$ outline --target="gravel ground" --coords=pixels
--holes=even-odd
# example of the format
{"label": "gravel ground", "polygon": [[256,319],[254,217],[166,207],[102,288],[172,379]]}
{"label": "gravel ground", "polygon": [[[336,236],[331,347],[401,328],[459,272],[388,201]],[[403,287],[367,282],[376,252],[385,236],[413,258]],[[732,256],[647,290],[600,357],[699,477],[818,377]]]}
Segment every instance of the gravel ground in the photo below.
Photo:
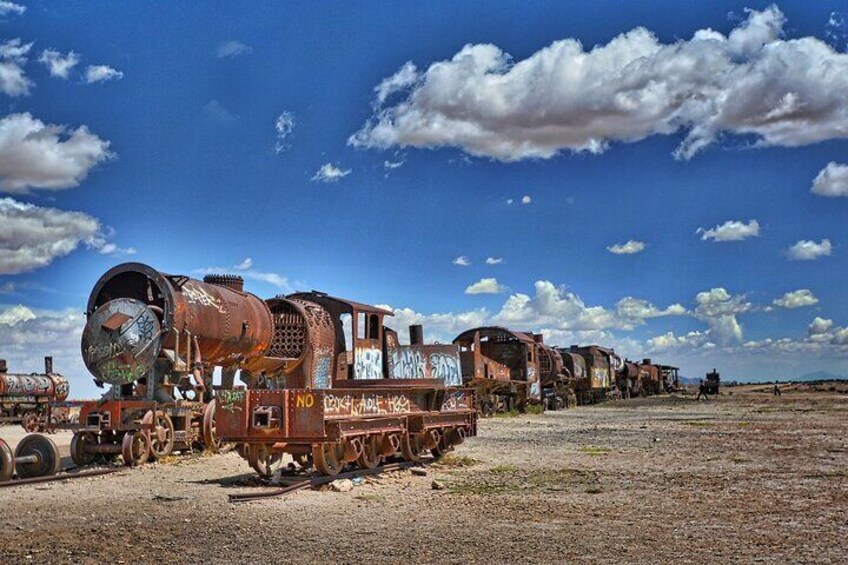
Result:
{"label": "gravel ground", "polygon": [[[0,563],[100,562],[249,563],[325,562],[358,563],[438,562],[443,563],[596,562],[668,563],[787,562],[845,563],[848,552],[848,394],[798,387],[775,399],[764,389],[745,387],[703,403],[681,395],[616,402],[561,412],[480,421],[479,437],[468,441],[441,465],[430,465],[424,477],[406,471],[367,481],[349,492],[301,491],[288,497],[230,506],[226,494],[255,488],[250,468],[237,455],[193,456],[101,477],[0,490]],[[431,488],[434,478],[446,486],[442,491]],[[10,437],[11,428],[0,428],[0,437]]]}

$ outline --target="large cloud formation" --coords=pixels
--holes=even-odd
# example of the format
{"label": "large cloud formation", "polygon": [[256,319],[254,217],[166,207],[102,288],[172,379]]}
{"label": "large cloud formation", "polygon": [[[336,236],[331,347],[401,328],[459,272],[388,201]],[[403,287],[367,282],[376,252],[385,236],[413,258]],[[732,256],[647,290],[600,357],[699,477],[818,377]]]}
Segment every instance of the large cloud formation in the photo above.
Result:
{"label": "large cloud formation", "polygon": [[27,113],[14,113],[6,116],[0,120],[0,191],[11,193],[26,193],[32,188],[54,190],[77,187],[92,168],[112,157],[109,148],[110,143],[93,134],[83,125],[71,131],[64,126],[47,124]]}
{"label": "large cloud formation", "polygon": [[83,244],[104,254],[121,253],[134,253],[134,249],[122,249],[107,241],[110,230],[103,230],[99,220],[82,212],[66,211],[19,202],[11,198],[1,198],[0,203],[0,275],[16,274],[31,271],[48,265],[55,259],[69,254]]}
{"label": "large cloud formation", "polygon": [[635,28],[587,51],[577,39],[559,40],[518,62],[492,44],[465,45],[452,59],[436,62],[423,71],[410,62],[376,86],[375,115],[348,140],[351,145],[366,147],[457,147],[470,154],[509,161],[531,158],[550,158],[565,150],[601,153],[613,142],[635,142],[653,135],[667,135],[682,130],[687,135],[673,155],[687,160],[725,133],[754,136],[759,145],[797,146],[848,136],[848,54],[838,52],[817,37],[783,39],[784,14],[774,5],[762,11],[748,10],[748,18],[726,36],[709,28],[696,31],[691,39],[665,44],[646,28]]}

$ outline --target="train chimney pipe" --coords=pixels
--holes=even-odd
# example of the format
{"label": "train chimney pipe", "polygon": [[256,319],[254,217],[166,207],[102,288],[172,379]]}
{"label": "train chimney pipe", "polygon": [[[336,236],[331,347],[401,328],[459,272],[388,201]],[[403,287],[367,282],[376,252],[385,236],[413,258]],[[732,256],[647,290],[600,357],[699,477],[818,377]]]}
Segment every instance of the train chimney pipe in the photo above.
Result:
{"label": "train chimney pipe", "polygon": [[7,363],[5,359],[0,359],[0,374],[4,374],[7,373]]}
{"label": "train chimney pipe", "polygon": [[53,372],[53,360],[52,356],[45,356],[44,361],[45,370],[45,374],[52,374]]}
{"label": "train chimney pipe", "polygon": [[644,358],[642,362],[643,365],[651,365],[651,359],[649,358]]}
{"label": "train chimney pipe", "polygon": [[539,344],[544,344],[544,339],[542,334],[533,334],[534,341]]}
{"label": "train chimney pipe", "polygon": [[417,324],[415,325],[410,325],[409,327],[410,345],[424,345],[423,329],[422,325]]}

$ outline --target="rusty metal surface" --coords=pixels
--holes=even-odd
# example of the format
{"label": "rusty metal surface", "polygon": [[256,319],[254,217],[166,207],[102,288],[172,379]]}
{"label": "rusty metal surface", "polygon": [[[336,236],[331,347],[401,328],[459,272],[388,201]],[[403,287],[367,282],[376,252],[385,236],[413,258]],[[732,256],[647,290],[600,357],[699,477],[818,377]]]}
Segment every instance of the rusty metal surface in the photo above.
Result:
{"label": "rusty metal surface", "polygon": [[[270,313],[264,301],[253,295],[238,290],[231,277],[209,278],[219,284],[205,283],[188,277],[167,275],[141,263],[125,263],[110,270],[98,280],[90,294],[87,311],[89,322],[82,344],[83,356],[89,369],[100,381],[116,384],[123,378],[126,383],[141,377],[139,372],[120,372],[122,366],[140,372],[133,363],[115,362],[116,371],[113,375],[107,370],[110,358],[118,360],[136,356],[139,352],[132,344],[133,336],[122,338],[123,333],[134,333],[137,339],[150,338],[162,352],[170,352],[170,358],[176,369],[188,372],[189,366],[199,361],[208,366],[247,366],[263,357],[270,346],[273,324]],[[102,326],[107,319],[94,319],[96,313],[117,300],[143,305],[145,309],[140,312],[135,309],[124,313],[145,324],[134,328],[123,323],[116,332]],[[93,331],[91,324],[98,324],[100,331]]]}
{"label": "rusty metal surface", "polygon": [[9,372],[4,359],[0,365],[4,370],[0,371],[0,424],[22,424],[27,431],[46,431],[51,403],[60,403],[66,401],[70,390],[68,380],[63,376],[53,371],[52,357],[46,357],[45,362],[45,373],[18,374]]}

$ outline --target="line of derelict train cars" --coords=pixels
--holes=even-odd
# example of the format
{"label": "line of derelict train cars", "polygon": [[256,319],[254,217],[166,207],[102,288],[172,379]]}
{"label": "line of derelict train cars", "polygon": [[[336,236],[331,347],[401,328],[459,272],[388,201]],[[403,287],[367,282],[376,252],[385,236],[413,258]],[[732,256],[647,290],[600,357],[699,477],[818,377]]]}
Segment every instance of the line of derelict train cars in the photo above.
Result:
{"label": "line of derelict train cars", "polygon": [[[100,400],[83,402],[77,424],[47,423],[47,427],[72,429],[71,457],[79,466],[122,456],[125,464],[134,465],[196,447],[214,450],[232,444],[259,474],[269,477],[281,466],[283,453],[327,476],[337,474],[350,463],[369,470],[393,455],[415,462],[427,451],[440,456],[476,433],[477,415],[535,405],[557,410],[574,404],[599,402],[611,394],[623,396],[657,393],[677,385],[676,368],[649,363],[635,364],[622,360],[612,350],[596,346],[557,348],[544,344],[541,336],[490,326],[465,331],[450,344],[424,344],[421,326],[410,326],[410,345],[402,345],[396,332],[382,323],[390,311],[312,291],[263,300],[243,290],[243,280],[238,276],[210,275],[201,280],[166,274],[140,263],[126,263],[113,268],[98,280],[89,298],[82,347],[83,360],[99,386],[112,385]],[[221,369],[220,385],[213,385],[213,371]],[[234,386],[237,373],[245,386]]]}

